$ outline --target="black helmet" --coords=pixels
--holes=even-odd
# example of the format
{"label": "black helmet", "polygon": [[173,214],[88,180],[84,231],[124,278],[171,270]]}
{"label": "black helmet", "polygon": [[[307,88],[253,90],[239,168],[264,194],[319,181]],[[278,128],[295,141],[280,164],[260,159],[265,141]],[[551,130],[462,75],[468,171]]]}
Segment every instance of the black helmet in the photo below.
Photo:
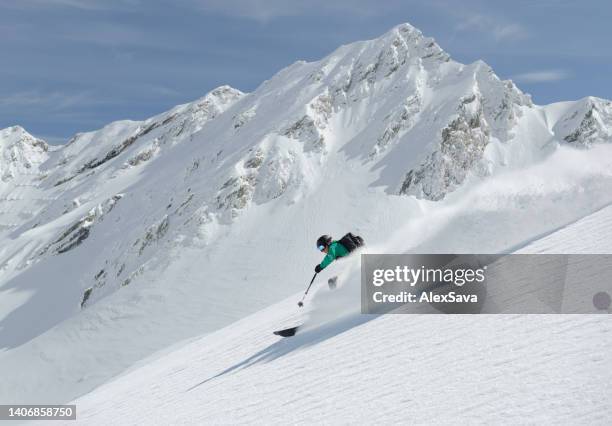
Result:
{"label": "black helmet", "polygon": [[317,239],[317,241],[316,245],[318,248],[322,246],[325,247],[329,246],[330,245],[332,241],[332,237],[328,235],[323,235]]}

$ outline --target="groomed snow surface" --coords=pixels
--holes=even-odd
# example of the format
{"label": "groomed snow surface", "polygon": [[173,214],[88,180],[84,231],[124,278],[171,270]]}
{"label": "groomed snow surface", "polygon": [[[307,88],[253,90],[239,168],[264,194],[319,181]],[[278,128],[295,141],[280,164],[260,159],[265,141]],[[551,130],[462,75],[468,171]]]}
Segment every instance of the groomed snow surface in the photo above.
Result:
{"label": "groomed snow surface", "polygon": [[[319,325],[307,326],[319,315],[317,303],[336,297],[324,286],[319,286],[313,301],[306,304],[314,310],[301,317],[295,304],[299,294],[205,337],[196,340],[173,352],[143,362],[141,366],[77,400],[78,424],[354,424],[417,423],[440,424],[609,424],[612,407],[612,324],[608,315],[406,315],[365,316],[352,313]],[[607,207],[523,247],[521,252],[610,252],[612,248],[612,207]],[[306,321],[305,330],[294,337],[285,339],[272,335],[272,330]]]}

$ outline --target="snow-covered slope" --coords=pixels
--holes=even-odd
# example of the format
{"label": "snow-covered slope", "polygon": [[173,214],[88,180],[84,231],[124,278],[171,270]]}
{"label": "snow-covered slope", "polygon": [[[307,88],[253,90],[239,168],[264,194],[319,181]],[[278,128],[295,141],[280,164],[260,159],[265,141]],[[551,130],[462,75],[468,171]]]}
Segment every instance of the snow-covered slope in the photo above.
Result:
{"label": "snow-covered slope", "polygon": [[[185,212],[197,196],[188,185],[180,185],[168,176],[175,176],[181,184],[194,161],[190,156],[187,163],[172,157],[182,141],[190,142],[191,136],[242,96],[241,92],[222,86],[201,99],[142,122],[115,122],[98,131],[77,135],[67,145],[47,154],[45,143],[40,143],[48,157],[45,162],[37,161],[35,171],[26,173],[19,169],[19,155],[12,168],[14,177],[2,187],[8,194],[0,203],[2,217],[6,224],[0,256],[0,287],[4,292],[3,326],[0,332],[0,347],[12,347],[21,344],[77,312],[91,302],[127,285],[139,275],[149,262],[158,264],[166,255],[159,243],[170,228],[175,229]],[[186,168],[181,175],[176,168]],[[7,147],[4,157],[11,151]]]}
{"label": "snow-covered slope", "polygon": [[389,316],[358,324],[339,323],[289,340],[280,341],[268,332],[282,317],[279,306],[195,342],[172,354],[124,376],[75,401],[79,411],[77,424],[98,425],[118,422],[122,424],[369,424],[522,424],[526,423],[607,424],[610,405],[611,324],[604,316],[581,316],[570,319],[550,316],[521,317],[517,316],[484,317],[466,316]]}
{"label": "snow-covered slope", "polygon": [[[538,107],[510,81],[501,81],[483,61],[465,65],[455,62],[434,41],[405,23],[376,39],[342,46],[318,62],[295,62],[247,95],[224,85],[200,99],[141,122],[119,121],[93,132],[76,135],[68,144],[52,151],[32,139],[9,136],[15,130],[4,130],[0,142],[1,171],[10,170],[10,179],[0,181],[0,346],[1,400],[9,402],[65,401],[87,392],[144,357],[173,344],[222,327],[302,289],[320,255],[313,249],[313,239],[323,233],[341,234],[349,230],[363,235],[370,246],[385,251],[507,251],[574,221],[612,203],[612,158],[610,101],[593,98]],[[16,138],[25,140],[15,152]]]}
{"label": "snow-covered slope", "polygon": [[[284,340],[269,332],[294,317],[296,296],[176,350],[145,361],[143,365],[75,401],[79,410],[79,423],[88,425],[115,422],[142,424],[268,424],[371,423],[484,424],[563,423],[607,424],[612,403],[610,399],[612,371],[612,323],[606,315],[551,316],[545,315],[483,315],[479,316],[431,315],[345,316]],[[612,207],[608,207],[530,244],[520,251],[529,253],[590,252],[609,253],[612,248]],[[322,287],[317,296],[321,299],[335,298],[335,294]]]}

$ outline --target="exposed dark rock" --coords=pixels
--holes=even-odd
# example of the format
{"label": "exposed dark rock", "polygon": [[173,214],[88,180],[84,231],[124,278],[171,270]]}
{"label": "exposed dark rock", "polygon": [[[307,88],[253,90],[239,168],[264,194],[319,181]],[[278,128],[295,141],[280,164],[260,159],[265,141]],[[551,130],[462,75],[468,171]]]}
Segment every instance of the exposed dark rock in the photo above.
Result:
{"label": "exposed dark rock", "polygon": [[66,243],[60,245],[57,249],[57,253],[60,254],[68,251],[81,244],[89,235],[90,231],[88,227],[79,227],[71,236]]}
{"label": "exposed dark rock", "polygon": [[89,298],[93,290],[93,288],[87,288],[84,292],[81,304],[81,308],[82,310],[85,306],[85,304]]}
{"label": "exposed dark rock", "polygon": [[254,155],[254,156],[248,159],[244,164],[245,168],[253,168],[251,169],[259,168],[263,162],[264,156],[263,152],[261,150],[257,150]]}
{"label": "exposed dark rock", "polygon": [[146,232],[143,238],[139,250],[139,255],[142,255],[146,247],[162,238],[165,235],[169,228],[169,219],[168,215],[164,215],[164,216],[160,222],[149,227]]}
{"label": "exposed dark rock", "polygon": [[312,117],[305,115],[282,133],[285,136],[305,142],[308,144],[305,148],[311,148],[318,151],[322,150],[324,146],[324,138],[317,127]]}

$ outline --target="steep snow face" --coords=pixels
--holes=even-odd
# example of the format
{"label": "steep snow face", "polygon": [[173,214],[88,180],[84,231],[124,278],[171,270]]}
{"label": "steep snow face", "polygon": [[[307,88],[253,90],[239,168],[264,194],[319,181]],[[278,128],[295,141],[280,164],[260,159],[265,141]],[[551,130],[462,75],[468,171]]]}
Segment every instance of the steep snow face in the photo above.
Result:
{"label": "steep snow face", "polygon": [[[376,39],[343,46],[318,62],[295,62],[248,94],[223,85],[200,99],[143,121],[118,121],[96,131],[76,135],[67,145],[46,154],[34,177],[22,173],[0,185],[0,348],[5,348],[4,366],[27,358],[36,366],[20,386],[24,398],[36,387],[39,396],[74,397],[118,373],[137,360],[176,341],[219,328],[302,288],[319,258],[312,240],[322,233],[341,234],[349,230],[363,234],[368,243],[392,250],[447,251],[506,250],[612,202],[607,147],[610,121],[605,101],[593,101],[591,119],[581,133],[584,144],[565,139],[580,127],[590,108],[582,101],[538,107],[510,81],[502,81],[481,60],[467,66],[453,61],[434,41],[405,23]],[[68,378],[58,389],[55,371],[73,365]],[[472,237],[483,229],[504,238]],[[44,349],[50,340],[63,343],[51,351]],[[82,361],[75,367],[71,353],[79,353]],[[81,342],[87,342],[87,353],[80,351]],[[576,168],[576,160],[590,165]]]}

